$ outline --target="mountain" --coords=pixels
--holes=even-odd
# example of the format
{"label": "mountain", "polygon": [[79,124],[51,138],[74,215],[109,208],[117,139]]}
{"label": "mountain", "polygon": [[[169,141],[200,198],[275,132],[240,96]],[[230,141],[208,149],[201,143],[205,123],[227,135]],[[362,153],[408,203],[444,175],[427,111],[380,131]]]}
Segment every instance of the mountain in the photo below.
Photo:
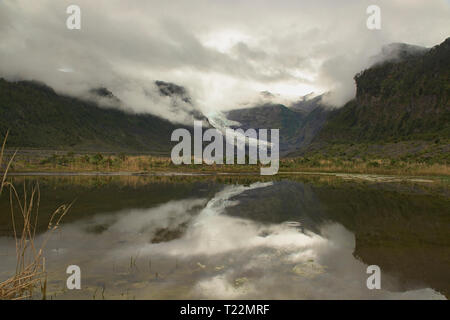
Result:
{"label": "mountain", "polygon": [[246,130],[250,128],[259,129],[280,129],[280,154],[284,155],[303,147],[307,146],[321,129],[325,122],[331,110],[321,103],[322,96],[318,96],[310,99],[306,97],[288,107],[281,104],[273,104],[269,103],[251,108],[240,109],[229,111],[226,115],[229,120],[236,121],[240,123],[239,127]]}
{"label": "mountain", "polygon": [[228,120],[237,121],[241,125],[234,127],[246,130],[250,128],[257,129],[280,129],[280,155],[296,148],[296,146],[292,144],[292,140],[303,124],[305,117],[305,115],[294,111],[281,104],[266,104],[250,108],[240,109],[229,111],[226,115]]}
{"label": "mountain", "polygon": [[331,112],[322,130],[313,140],[310,150],[326,150],[331,144],[372,144],[395,143],[401,141],[426,141],[437,143],[450,140],[450,37],[441,44],[429,50],[423,50],[414,54],[405,56],[400,60],[386,61],[361,72],[355,76],[355,80],[357,88],[356,98],[349,102],[344,106]]}
{"label": "mountain", "polygon": [[163,96],[169,97],[173,100],[170,106],[173,112],[179,112],[186,113],[196,120],[206,121],[206,117],[198,110],[194,106],[188,92],[184,87],[177,85],[173,83],[162,81],[155,81],[155,84],[159,90],[159,94]]}
{"label": "mountain", "polygon": [[322,103],[322,99],[324,96],[323,94],[318,96],[312,97],[310,99],[310,95],[307,95],[303,97],[300,101],[295,102],[290,105],[290,109],[294,111],[299,112],[306,115],[313,111],[314,110],[319,107],[325,107]]}
{"label": "mountain", "polygon": [[[242,129],[280,128],[280,155],[302,155],[314,152],[326,152],[335,145],[342,145],[345,150],[354,145],[382,145],[387,143],[410,142],[411,148],[416,148],[416,144],[450,144],[450,38],[439,45],[430,49],[403,44],[393,44],[384,48],[373,65],[355,76],[357,90],[356,97],[341,108],[332,109],[322,104],[322,96],[313,97],[307,96],[289,106],[272,103],[266,103],[255,107],[230,111],[226,115],[229,120],[239,122]],[[0,79],[0,132],[10,131],[9,147],[110,151],[130,151],[168,153],[173,145],[170,141],[170,135],[178,126],[153,115],[128,113],[112,107],[123,103],[106,88],[95,88],[90,91],[89,101],[57,94],[54,90],[40,83],[27,81],[11,82]],[[155,81],[159,95],[173,99],[169,107],[176,111],[185,112],[197,119],[207,120],[194,106],[185,88],[169,82]],[[273,94],[264,91],[263,96],[269,99]],[[353,154],[358,154],[359,150],[354,148]]]}
{"label": "mountain", "polygon": [[406,60],[412,58],[424,55],[429,49],[424,47],[403,43],[392,43],[383,47],[380,53],[372,58],[372,66],[388,62],[401,62]]}
{"label": "mountain", "polygon": [[310,97],[310,95],[305,96],[301,100],[294,103],[289,108],[304,115],[303,123],[293,136],[290,142],[298,149],[302,149],[308,146],[318,133],[320,132],[332,110],[332,108],[322,103],[322,99],[324,98],[325,94],[314,97]]}
{"label": "mountain", "polygon": [[227,113],[227,119],[234,121],[238,121],[243,129],[254,128],[256,129],[265,128],[269,129],[274,128],[281,128],[287,136],[293,135],[296,131],[296,130],[302,123],[304,116],[291,110],[285,106],[280,104],[266,104],[264,105],[251,108],[232,110]]}
{"label": "mountain", "polygon": [[326,106],[322,105],[318,105],[307,114],[306,115],[301,126],[297,130],[293,136],[291,137],[289,141],[292,146],[292,150],[303,149],[310,145],[314,138],[319,134],[326,122],[332,110],[332,109]]}
{"label": "mountain", "polygon": [[178,97],[185,102],[190,103],[191,103],[191,100],[188,94],[186,89],[183,87],[172,83],[156,80],[155,84],[158,88],[161,95],[166,96],[173,97],[171,96],[176,96]]}
{"label": "mountain", "polygon": [[[29,81],[9,82],[0,78],[0,131],[3,135],[9,129],[8,147],[65,149],[94,151],[140,151],[160,153],[170,153],[171,145],[170,138],[172,131],[179,127],[165,120],[152,115],[127,113],[116,108],[101,107],[95,103],[57,94],[54,90],[43,84]],[[92,89],[91,94],[118,102],[117,98],[105,88]]]}

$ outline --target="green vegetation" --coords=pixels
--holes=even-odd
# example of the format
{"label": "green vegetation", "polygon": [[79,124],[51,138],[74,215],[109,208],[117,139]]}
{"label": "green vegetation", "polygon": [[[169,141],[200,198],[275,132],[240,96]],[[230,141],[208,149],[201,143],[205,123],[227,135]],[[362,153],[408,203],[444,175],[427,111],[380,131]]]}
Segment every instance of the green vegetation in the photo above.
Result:
{"label": "green vegetation", "polygon": [[117,109],[99,107],[94,103],[83,101],[75,98],[59,95],[50,88],[42,84],[24,81],[18,82],[10,82],[0,79],[0,132],[11,131],[8,143],[9,147],[32,148],[71,149],[75,150],[128,151],[151,151],[156,154],[161,153],[167,154],[171,150],[170,135],[175,128],[170,122],[148,114],[142,115],[126,113]]}
{"label": "green vegetation", "polygon": [[303,139],[298,137],[302,135],[302,130],[308,117],[303,113],[299,112],[280,104],[266,104],[261,106],[256,107],[233,110],[227,113],[227,118],[240,123],[239,127],[245,130],[252,128],[257,129],[272,128],[276,128],[280,129],[280,134],[279,138],[280,146],[280,152],[282,153],[294,150],[300,146]]}
{"label": "green vegetation", "polygon": [[[261,165],[250,165],[246,164],[238,165],[198,165],[194,164],[188,165],[174,165],[169,157],[158,157],[145,155],[105,154],[98,153],[92,154],[80,154],[68,153],[59,155],[55,154],[42,158],[24,158],[19,155],[12,166],[12,172],[87,172],[92,171],[99,172],[124,172],[143,173],[168,172],[217,173],[246,173],[259,174]],[[324,154],[319,152],[303,157],[287,158],[281,159],[279,173],[288,172],[303,172],[355,173],[410,175],[433,175],[446,176],[450,175],[448,163],[448,153],[436,152],[436,157],[430,157],[423,153],[421,157],[401,157],[397,158],[385,157],[376,157],[373,153],[363,157],[354,157],[351,153],[341,152],[339,148],[332,148],[336,153]],[[357,146],[353,146],[351,150],[356,154],[361,154]],[[346,147],[341,147],[344,151]]]}
{"label": "green vegetation", "polygon": [[267,104],[257,107],[243,109],[233,110],[228,113],[227,117],[232,120],[238,121],[244,129],[253,128],[257,129],[262,128],[281,128],[284,138],[287,140],[292,137],[303,124],[304,116],[302,113],[293,111],[292,109],[280,104]]}
{"label": "green vegetation", "polygon": [[[371,143],[407,141],[426,141],[433,143],[450,139],[450,37],[444,43],[431,49],[422,55],[410,57],[401,62],[389,62],[375,66],[356,75],[357,94],[355,99],[343,107],[332,112],[326,124],[314,142],[318,145],[322,143],[337,143],[341,144],[362,143]],[[322,148],[327,149],[328,145]]]}
{"label": "green vegetation", "polygon": [[[357,86],[357,98],[340,109],[331,112],[317,107],[309,113],[294,111],[281,105],[266,105],[259,108],[236,110],[229,113],[229,117],[242,123],[243,128],[281,128],[280,149],[283,153],[302,146],[302,150],[290,154],[291,158],[281,159],[280,171],[307,171],[447,175],[450,150],[450,39],[423,54],[406,57],[402,62],[386,62],[359,73],[355,78]],[[0,133],[10,129],[10,147],[35,148],[34,152],[18,158],[13,167],[14,171],[109,171],[149,172],[160,171],[222,172],[258,172],[258,165],[192,165],[174,166],[168,158],[152,156],[135,156],[133,152],[167,156],[171,148],[170,135],[176,127],[169,122],[150,115],[127,114],[117,109],[100,108],[96,104],[56,94],[52,89],[38,83],[21,81],[13,83],[0,79]],[[160,82],[163,93],[170,94],[180,90]],[[60,151],[53,155],[43,152],[44,148]],[[80,149],[93,154],[80,153]],[[70,152],[62,154],[62,149]]]}

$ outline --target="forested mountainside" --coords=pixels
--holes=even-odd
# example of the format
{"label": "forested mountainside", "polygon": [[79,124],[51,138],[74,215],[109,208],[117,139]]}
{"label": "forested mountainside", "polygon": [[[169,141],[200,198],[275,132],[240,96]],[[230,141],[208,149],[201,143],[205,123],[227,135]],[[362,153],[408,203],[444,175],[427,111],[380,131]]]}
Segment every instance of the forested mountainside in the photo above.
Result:
{"label": "forested mountainside", "polygon": [[450,37],[445,42],[421,54],[408,57],[399,62],[386,62],[363,71],[355,76],[355,80],[357,88],[356,98],[343,107],[332,112],[326,124],[314,141],[351,143],[364,142],[380,142],[406,140],[431,140],[450,137]]}
{"label": "forested mountainside", "polygon": [[[9,129],[8,147],[66,149],[96,151],[126,151],[171,152],[170,136],[176,126],[168,121],[149,114],[132,114],[113,108],[100,107],[95,103],[57,94],[54,90],[40,83],[27,81],[9,82],[0,78],[0,131],[3,135]],[[111,96],[112,94],[104,88],[100,88],[93,91],[102,96]]]}
{"label": "forested mountainside", "polygon": [[[269,103],[252,108],[234,110],[227,113],[228,119],[240,122],[243,129],[280,128],[280,154],[302,155],[314,152],[326,153],[336,144],[340,145],[339,152],[352,146],[355,156],[360,150],[353,145],[376,145],[409,141],[418,141],[422,144],[447,144],[450,139],[450,38],[432,49],[416,49],[411,53],[408,47],[397,45],[395,59],[389,59],[357,74],[355,78],[357,89],[356,97],[341,108],[331,109],[323,105],[320,96],[300,101],[289,107],[279,104]],[[0,78],[0,132],[10,131],[9,147],[107,151],[129,151],[167,153],[171,150],[170,135],[178,127],[168,121],[152,115],[127,113],[116,108],[101,107],[95,103],[58,94],[52,89],[41,83],[27,81],[9,82]],[[191,100],[185,88],[158,80],[156,84],[162,96],[174,96],[191,105]],[[121,103],[106,87],[91,90],[96,96],[109,98],[112,102]],[[192,117],[205,120],[204,116],[193,107]]]}
{"label": "forested mountainside", "polygon": [[292,156],[317,154],[350,157],[363,157],[369,154],[378,157],[435,159],[446,162],[450,148],[450,37],[442,43],[428,50],[417,50],[412,54],[403,54],[398,58],[379,63],[355,76],[357,90],[356,97],[344,106],[330,112],[323,127],[313,139],[311,144],[290,154]]}
{"label": "forested mountainside", "polygon": [[296,102],[290,107],[280,104],[267,104],[251,108],[233,110],[227,113],[227,118],[240,123],[243,129],[253,128],[258,129],[280,129],[280,153],[283,155],[305,146],[307,146],[322,127],[331,109],[321,104],[321,96],[310,99]]}
{"label": "forested mountainside", "polygon": [[279,104],[267,104],[261,106],[250,108],[233,110],[227,113],[227,118],[240,123],[239,127],[245,130],[250,128],[259,129],[280,129],[280,152],[283,153],[296,147],[291,144],[291,140],[302,125],[305,117],[302,113],[295,112],[283,105]]}

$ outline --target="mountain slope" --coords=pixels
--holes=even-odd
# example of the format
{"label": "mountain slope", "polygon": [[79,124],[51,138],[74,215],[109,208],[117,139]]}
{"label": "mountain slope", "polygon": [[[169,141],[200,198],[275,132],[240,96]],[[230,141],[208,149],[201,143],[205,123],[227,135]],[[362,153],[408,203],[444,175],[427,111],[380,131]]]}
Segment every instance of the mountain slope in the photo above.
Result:
{"label": "mountain slope", "polygon": [[307,147],[320,132],[325,124],[329,116],[332,111],[333,110],[323,105],[319,105],[308,113],[305,117],[302,124],[295,133],[289,141],[291,145],[295,147],[295,149],[303,149]]}
{"label": "mountain slope", "polygon": [[357,89],[356,99],[350,102],[344,107],[333,112],[316,141],[337,142],[371,142],[420,139],[425,140],[437,139],[442,137],[450,138],[450,37],[445,42],[421,55],[412,57],[398,63],[394,62],[388,62],[363,71],[355,77]]}
{"label": "mountain slope", "polygon": [[[99,107],[94,103],[56,94],[52,89],[42,84],[27,81],[11,82],[0,79],[0,131],[3,135],[9,129],[8,147],[33,148],[45,148],[104,151],[122,151],[169,152],[171,147],[170,134],[177,127],[168,121],[151,115],[131,114],[116,109]],[[101,95],[111,95],[104,89],[93,90]]]}
{"label": "mountain slope", "polygon": [[226,115],[229,120],[240,122],[239,128],[246,130],[250,128],[257,129],[280,129],[280,153],[282,154],[296,148],[296,146],[292,144],[296,134],[300,129],[304,123],[305,115],[294,111],[281,104],[267,104],[251,108],[240,109],[229,111]]}
{"label": "mountain slope", "polygon": [[376,65],[381,64],[388,62],[401,62],[414,57],[418,57],[424,55],[429,49],[425,47],[403,43],[392,43],[383,47],[380,53],[372,58],[372,67]]}
{"label": "mountain slope", "polygon": [[308,95],[302,98],[302,100],[293,103],[290,107],[291,110],[302,113],[306,115],[307,115],[317,108],[320,107],[324,107],[323,103],[322,105],[322,100],[324,96],[324,94],[309,98],[308,99],[309,95]]}
{"label": "mountain slope", "polygon": [[310,99],[305,99],[292,104],[289,108],[280,104],[267,104],[257,107],[234,110],[227,113],[227,118],[231,120],[239,122],[244,129],[253,128],[258,129],[262,128],[271,129],[280,129],[280,154],[284,155],[298,149],[306,147],[313,139],[323,126],[331,110],[321,103],[322,96],[318,96]]}

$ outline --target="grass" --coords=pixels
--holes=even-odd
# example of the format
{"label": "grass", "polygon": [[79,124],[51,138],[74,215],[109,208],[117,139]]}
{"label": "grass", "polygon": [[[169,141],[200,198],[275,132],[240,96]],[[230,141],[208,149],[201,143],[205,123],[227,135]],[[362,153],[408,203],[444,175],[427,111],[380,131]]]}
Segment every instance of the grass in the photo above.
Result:
{"label": "grass", "polygon": [[325,158],[316,157],[312,158],[294,158],[281,160],[280,171],[304,171],[309,172],[313,171],[324,172],[349,173],[374,174],[403,175],[434,176],[450,176],[450,167],[445,163],[433,163],[414,160],[402,161],[398,160],[377,158],[375,159],[360,159],[356,158],[350,159],[344,159],[337,157],[331,157]]}
{"label": "grass", "polygon": [[[8,161],[2,177],[0,188],[0,196],[3,196],[4,189],[9,189],[9,195],[11,211],[11,216],[15,241],[16,251],[16,266],[14,275],[0,283],[0,300],[11,300],[31,298],[36,288],[40,288],[42,298],[46,299],[46,294],[47,280],[45,268],[45,259],[43,255],[43,251],[48,240],[52,232],[57,229],[61,220],[70,208],[70,206],[64,205],[59,207],[51,216],[48,226],[48,231],[45,235],[41,244],[37,246],[35,241],[36,229],[39,213],[39,209],[40,193],[38,184],[32,186],[30,193],[27,193],[27,188],[24,183],[24,190],[23,197],[20,197],[17,190],[11,182],[7,181],[8,172],[14,159],[14,154]],[[6,134],[0,153],[0,167],[2,167],[3,158],[7,136]],[[19,206],[19,213],[14,212],[14,202]],[[19,215],[20,219],[16,219]]]}
{"label": "grass", "polygon": [[[169,157],[161,157],[145,155],[135,156],[129,156],[122,154],[113,155],[95,154],[76,155],[72,152],[64,155],[52,155],[44,158],[32,157],[17,159],[12,166],[13,172],[30,172],[34,171],[45,172],[90,172],[94,171],[111,172],[201,172],[209,173],[218,172],[241,173],[259,173],[260,165],[197,165],[193,164],[187,165],[174,165]],[[411,158],[404,159],[343,157],[324,155],[314,155],[309,157],[281,158],[279,172],[297,172],[301,171],[310,172],[355,173],[370,174],[412,175],[429,176],[450,176],[450,168],[446,161],[430,161],[429,159]]]}

